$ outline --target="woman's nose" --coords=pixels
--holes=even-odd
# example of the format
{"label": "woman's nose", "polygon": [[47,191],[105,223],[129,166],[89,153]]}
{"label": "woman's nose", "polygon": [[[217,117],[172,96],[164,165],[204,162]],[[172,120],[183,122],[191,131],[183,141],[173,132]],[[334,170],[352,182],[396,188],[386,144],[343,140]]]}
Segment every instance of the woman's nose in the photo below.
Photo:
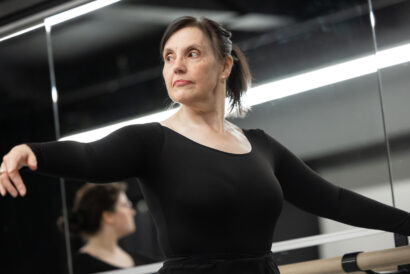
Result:
{"label": "woman's nose", "polygon": [[186,71],[186,68],[185,61],[183,57],[179,57],[175,59],[174,68],[174,73],[178,74],[183,73],[187,72]]}

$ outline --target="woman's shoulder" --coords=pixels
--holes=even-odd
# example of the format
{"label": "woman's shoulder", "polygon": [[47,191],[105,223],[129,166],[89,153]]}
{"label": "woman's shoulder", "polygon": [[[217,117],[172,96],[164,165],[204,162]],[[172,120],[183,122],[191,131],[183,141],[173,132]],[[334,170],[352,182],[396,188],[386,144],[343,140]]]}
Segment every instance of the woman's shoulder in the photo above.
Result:
{"label": "woman's shoulder", "polygon": [[250,136],[256,138],[262,138],[262,139],[266,138],[267,133],[263,130],[259,128],[251,128],[241,127],[240,129],[245,135],[249,137]]}
{"label": "woman's shoulder", "polygon": [[89,261],[98,260],[97,258],[88,253],[85,252],[81,252],[79,251],[74,254],[73,259],[76,261],[87,261],[87,262]]}
{"label": "woman's shoulder", "polygon": [[156,122],[149,122],[151,123],[133,124],[124,126],[112,133],[111,136],[120,140],[126,139],[127,140],[134,140],[138,143],[157,144],[162,142],[164,133],[163,128],[160,123]]}
{"label": "woman's shoulder", "polygon": [[271,134],[260,128],[242,128],[243,132],[247,135],[246,136],[254,141],[266,146],[278,148],[282,148],[283,146],[279,141],[274,138]]}
{"label": "woman's shoulder", "polygon": [[74,274],[78,274],[93,273],[105,271],[121,269],[118,267],[114,266],[99,259],[86,252],[77,252],[73,257],[73,262]]}
{"label": "woman's shoulder", "polygon": [[118,131],[123,131],[128,132],[141,134],[144,133],[150,135],[161,134],[162,132],[162,125],[158,122],[149,122],[151,123],[147,123],[133,124],[125,126],[119,129]]}

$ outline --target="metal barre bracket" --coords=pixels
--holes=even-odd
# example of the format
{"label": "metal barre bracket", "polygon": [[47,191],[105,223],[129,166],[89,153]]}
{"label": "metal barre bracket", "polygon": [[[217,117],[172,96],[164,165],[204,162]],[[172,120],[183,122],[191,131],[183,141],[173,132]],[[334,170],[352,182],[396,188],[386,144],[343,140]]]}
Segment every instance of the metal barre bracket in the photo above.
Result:
{"label": "metal barre bracket", "polygon": [[341,261],[343,270],[347,273],[356,272],[363,272],[369,274],[377,274],[377,273],[371,270],[363,270],[358,267],[357,262],[357,257],[360,253],[364,253],[362,252],[355,252],[351,253],[344,254]]}
{"label": "metal barre bracket", "polygon": [[342,266],[343,270],[347,273],[362,271],[358,266],[357,263],[357,258],[358,254],[362,253],[361,250],[360,252],[356,252],[344,254],[341,261]]}
{"label": "metal barre bracket", "polygon": [[405,269],[397,271],[380,272],[375,272],[371,270],[363,270],[358,267],[357,261],[357,257],[360,253],[364,253],[362,252],[354,252],[352,253],[348,253],[344,255],[343,256],[341,262],[343,270],[347,273],[356,272],[363,272],[369,274],[389,274],[406,273],[410,273]]}

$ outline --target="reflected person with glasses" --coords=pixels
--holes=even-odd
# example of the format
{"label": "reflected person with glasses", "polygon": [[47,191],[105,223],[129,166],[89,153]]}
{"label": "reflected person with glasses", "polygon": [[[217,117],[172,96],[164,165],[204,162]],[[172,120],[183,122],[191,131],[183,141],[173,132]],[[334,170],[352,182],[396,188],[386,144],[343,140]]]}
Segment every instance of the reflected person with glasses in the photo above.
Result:
{"label": "reflected person with glasses", "polygon": [[[109,184],[86,184],[78,190],[75,197],[73,210],[69,215],[69,229],[71,234],[79,236],[86,242],[73,257],[73,266],[75,274],[93,273],[126,268],[133,267],[140,264],[152,262],[152,260],[126,251],[118,245],[118,240],[136,231],[134,217],[136,212],[126,194],[126,183],[111,183]],[[60,228],[64,226],[64,221],[60,217],[59,224]]]}

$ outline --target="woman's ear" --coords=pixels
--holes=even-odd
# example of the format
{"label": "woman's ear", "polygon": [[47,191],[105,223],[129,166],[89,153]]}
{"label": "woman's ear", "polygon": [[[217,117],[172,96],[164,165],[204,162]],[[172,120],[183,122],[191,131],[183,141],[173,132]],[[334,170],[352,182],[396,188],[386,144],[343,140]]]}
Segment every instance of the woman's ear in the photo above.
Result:
{"label": "woman's ear", "polygon": [[104,223],[108,224],[112,224],[114,222],[114,218],[113,213],[108,211],[104,211],[102,214],[101,222]]}
{"label": "woman's ear", "polygon": [[231,55],[227,55],[229,56],[224,57],[223,67],[222,76],[223,74],[225,78],[228,78],[231,72],[233,64],[233,57]]}

